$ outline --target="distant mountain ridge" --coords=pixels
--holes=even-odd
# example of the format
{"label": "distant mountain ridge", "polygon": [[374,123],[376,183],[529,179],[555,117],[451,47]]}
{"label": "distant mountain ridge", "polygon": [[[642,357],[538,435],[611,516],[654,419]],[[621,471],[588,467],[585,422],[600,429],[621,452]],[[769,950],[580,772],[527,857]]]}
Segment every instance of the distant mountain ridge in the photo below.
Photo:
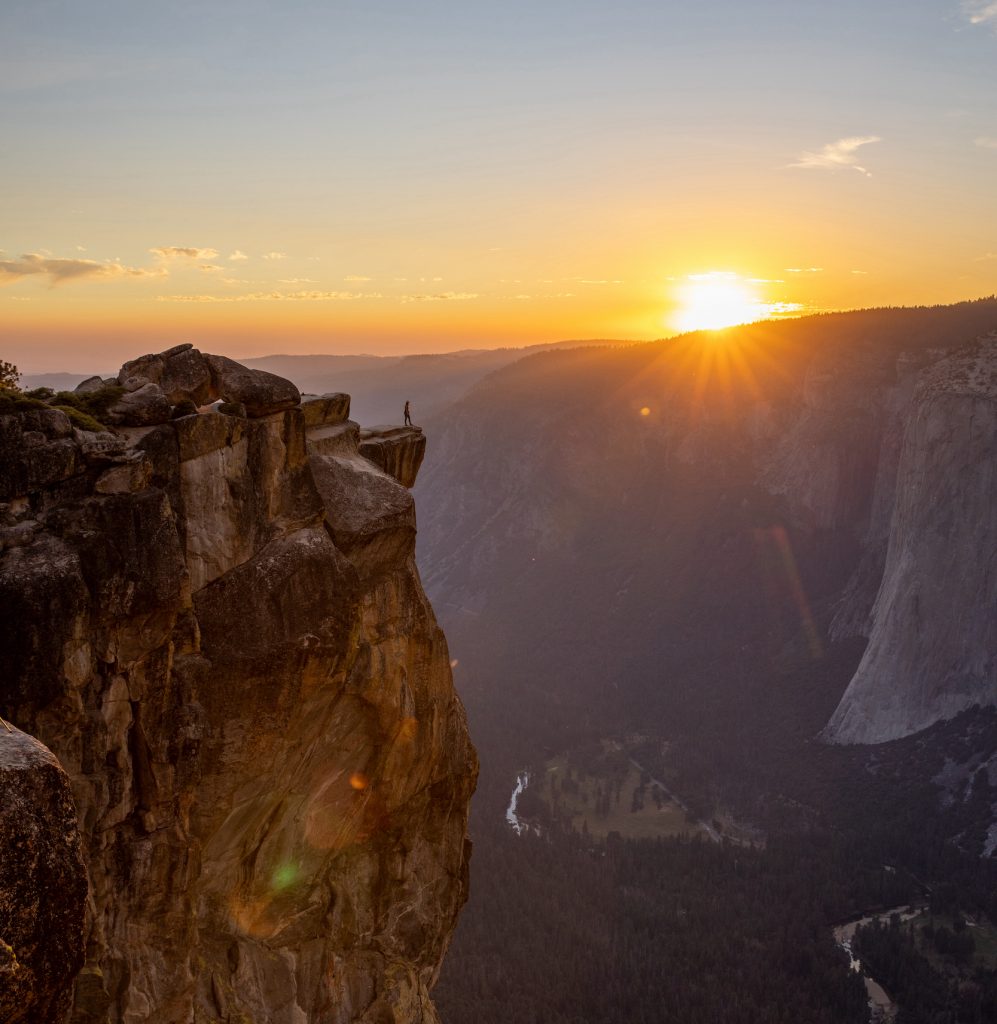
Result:
{"label": "distant mountain ridge", "polygon": [[[915,732],[975,705],[997,704],[993,656],[997,587],[991,557],[996,448],[991,385],[956,385],[925,401],[932,372],[997,380],[997,343],[983,342],[968,355],[951,355],[997,327],[997,299],[944,307],[872,310],[753,325],[626,348],[547,353],[502,368],[426,427],[431,442],[420,482],[420,565],[458,658],[471,712],[516,722],[511,741],[533,726],[537,743],[587,722],[633,728],[657,719],[671,729],[739,728],[749,704],[762,696],[792,649],[810,650],[812,690],[805,716],[790,728],[841,742],[879,743]],[[865,639],[870,643],[862,665],[834,652]]]}
{"label": "distant mountain ridge", "polygon": [[[270,372],[290,380],[304,393],[319,394],[342,392],[351,394],[354,413],[361,421],[368,423],[401,422],[404,403],[411,400],[415,417],[424,420],[460,398],[476,383],[493,371],[537,352],[575,347],[632,345],[633,341],[614,339],[584,339],[487,349],[465,349],[454,352],[383,356],[368,354],[278,354],[237,360],[244,365]],[[56,391],[73,389],[90,374],[60,373],[23,374],[21,385],[24,389],[47,387]]]}
{"label": "distant mountain ridge", "polygon": [[627,341],[597,339],[537,344],[519,348],[469,349],[446,353],[432,353],[402,356],[277,355],[241,360],[247,365],[272,372],[292,380],[303,392],[319,394],[340,391],[351,393],[353,413],[365,423],[401,422],[405,401],[411,401],[416,422],[421,422],[465,395],[469,389],[491,372],[539,352],[566,348],[634,344]]}

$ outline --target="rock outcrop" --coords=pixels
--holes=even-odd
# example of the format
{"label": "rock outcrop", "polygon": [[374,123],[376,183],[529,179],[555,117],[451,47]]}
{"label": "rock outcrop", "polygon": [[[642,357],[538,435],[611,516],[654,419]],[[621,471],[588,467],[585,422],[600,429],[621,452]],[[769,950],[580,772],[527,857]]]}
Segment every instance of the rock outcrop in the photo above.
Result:
{"label": "rock outcrop", "polygon": [[997,337],[931,365],[920,379],[909,408],[899,463],[884,572],[871,615],[867,650],[824,734],[834,742],[874,743],[903,737],[973,706],[997,703],[997,517]]}
{"label": "rock outcrop", "polygon": [[84,960],[84,916],[87,894],[87,879],[69,780],[51,752],[29,735],[0,723],[0,1019],[9,1024],[56,1024],[63,1020],[71,1002],[73,982]]}
{"label": "rock outcrop", "polygon": [[76,800],[92,896],[86,927],[87,962],[76,983],[73,1022],[436,1022],[429,996],[467,887],[467,808],[477,771],[461,705],[453,690],[447,647],[414,567],[415,508],[407,488],[362,455],[347,396],[329,395],[300,404],[297,390],[285,380],[182,346],[126,364],[117,380],[129,397],[155,387],[172,412],[220,398],[243,405],[247,418],[213,410],[100,434],[73,429],[48,410],[37,423],[25,412],[0,417],[0,643],[8,663],[0,693],[0,714],[44,740],[67,770]]}

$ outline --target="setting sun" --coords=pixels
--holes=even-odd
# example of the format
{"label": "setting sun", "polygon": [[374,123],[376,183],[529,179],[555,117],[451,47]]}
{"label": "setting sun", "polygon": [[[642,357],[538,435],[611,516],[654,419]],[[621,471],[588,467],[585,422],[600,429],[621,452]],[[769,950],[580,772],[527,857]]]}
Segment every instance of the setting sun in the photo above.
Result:
{"label": "setting sun", "polygon": [[712,272],[704,274],[690,275],[685,283],[676,289],[677,309],[670,319],[671,325],[679,331],[714,330],[762,319],[770,315],[772,311],[749,282],[730,272]]}

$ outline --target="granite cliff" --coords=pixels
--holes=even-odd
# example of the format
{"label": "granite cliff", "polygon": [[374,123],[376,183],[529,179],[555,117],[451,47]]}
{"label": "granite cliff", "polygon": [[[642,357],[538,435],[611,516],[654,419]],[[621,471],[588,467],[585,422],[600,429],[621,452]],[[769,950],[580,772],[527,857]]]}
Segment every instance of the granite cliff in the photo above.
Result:
{"label": "granite cliff", "polygon": [[414,565],[415,513],[410,492],[426,443],[419,429],[366,432],[350,421],[346,395],[303,398],[289,381],[185,346],[127,363],[114,380],[90,379],[76,390],[109,431],[76,415],[73,398],[22,403],[0,417],[0,645],[5,653],[0,715],[46,744],[67,772],[77,810],[90,893],[85,924],[86,958],[70,1001],[72,1022],[436,1022],[429,995],[467,889],[467,810],[478,767],[452,680],[447,647]]}
{"label": "granite cliff", "polygon": [[[877,743],[906,736],[972,707],[997,705],[997,470],[997,335],[932,362],[891,400],[902,410],[902,431],[890,431],[879,471],[888,478],[877,490],[893,495],[888,519],[879,508],[870,518],[868,549],[875,562],[883,565],[879,587],[869,615],[854,615],[858,582],[842,602],[835,625],[844,633],[850,626],[870,639],[865,654],[824,733],[831,742]],[[868,601],[856,601],[864,611]]]}

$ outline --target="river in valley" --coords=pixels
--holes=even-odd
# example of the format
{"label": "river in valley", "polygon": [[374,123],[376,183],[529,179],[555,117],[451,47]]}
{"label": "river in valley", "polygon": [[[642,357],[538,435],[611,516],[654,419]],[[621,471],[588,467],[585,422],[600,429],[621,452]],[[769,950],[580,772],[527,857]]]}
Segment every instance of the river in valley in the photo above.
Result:
{"label": "river in valley", "polygon": [[918,916],[924,908],[908,905],[893,908],[857,918],[834,927],[833,932],[836,943],[849,954],[851,969],[861,974],[866,988],[873,1021],[890,1021],[894,1019],[897,1011],[897,1006],[883,987],[864,971],[861,962],[855,955],[852,948],[852,943],[857,928],[868,924],[877,918],[887,920],[896,913],[903,922]]}
{"label": "river in valley", "polygon": [[530,831],[530,826],[519,818],[516,812],[518,799],[528,786],[530,777],[528,772],[524,771],[517,775],[516,784],[512,792],[509,804],[507,808],[505,817],[508,824],[517,834],[521,834],[525,831]]}

